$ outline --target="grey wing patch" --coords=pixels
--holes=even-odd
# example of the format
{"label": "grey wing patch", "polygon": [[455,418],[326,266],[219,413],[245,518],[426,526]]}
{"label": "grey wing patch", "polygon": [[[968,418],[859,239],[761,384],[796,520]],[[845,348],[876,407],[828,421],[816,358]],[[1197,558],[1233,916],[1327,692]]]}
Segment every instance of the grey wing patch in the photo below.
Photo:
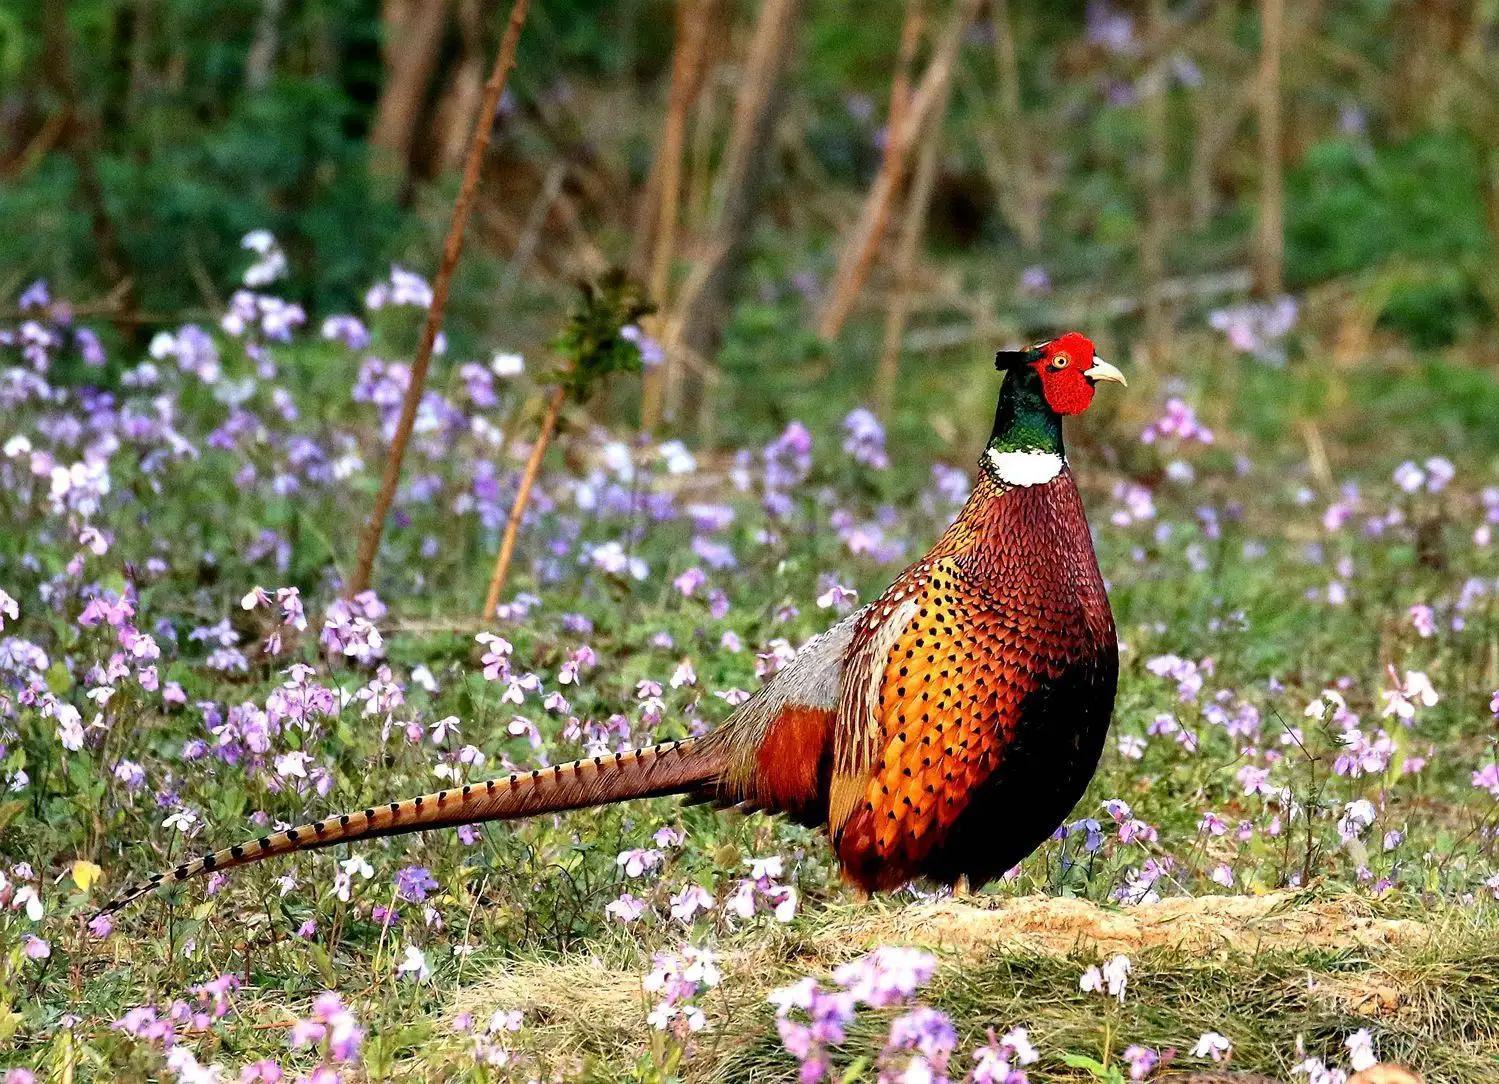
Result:
{"label": "grey wing patch", "polygon": [[849,615],[822,633],[809,640],[789,663],[774,675],[715,732],[732,744],[726,775],[731,788],[747,786],[753,776],[756,755],[771,724],[788,704],[833,710],[839,702],[844,661],[861,617],[870,607],[865,607]]}
{"label": "grey wing patch", "polygon": [[835,744],[834,759],[835,774],[843,775],[861,775],[875,757],[880,735],[880,724],[876,714],[881,685],[890,653],[910,622],[919,612],[918,595],[912,594],[888,605],[877,603],[882,608],[876,613],[871,613],[872,626],[846,667],[840,690],[838,740]]}

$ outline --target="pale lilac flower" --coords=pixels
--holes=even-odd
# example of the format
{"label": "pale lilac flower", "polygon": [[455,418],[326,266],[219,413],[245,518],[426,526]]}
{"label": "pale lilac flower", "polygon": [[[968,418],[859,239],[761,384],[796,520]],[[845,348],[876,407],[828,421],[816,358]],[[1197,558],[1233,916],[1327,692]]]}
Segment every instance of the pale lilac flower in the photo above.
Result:
{"label": "pale lilac flower", "polygon": [[1298,306],[1293,298],[1283,296],[1264,303],[1247,303],[1214,311],[1209,316],[1209,325],[1224,334],[1231,348],[1240,353],[1250,355],[1263,362],[1279,367],[1286,362],[1285,339],[1294,327],[1298,316]]}
{"label": "pale lilac flower", "polygon": [[652,369],[664,362],[665,354],[662,344],[648,334],[635,323],[622,327],[619,333],[621,338],[635,345],[639,353],[642,365],[645,369]]}
{"label": "pale lilac flower", "polygon": [[664,855],[661,851],[653,849],[632,849],[618,854],[616,861],[628,878],[638,878],[660,866],[664,860]]}
{"label": "pale lilac flower", "polygon": [[824,609],[833,608],[839,614],[847,613],[857,602],[857,591],[846,587],[834,581],[829,581],[826,589],[816,600],[818,607]]}
{"label": "pale lilac flower", "polygon": [[937,960],[932,955],[918,949],[895,947],[880,947],[859,960],[840,966],[834,973],[835,980],[856,998],[872,1007],[886,1007],[911,996],[918,987],[928,981],[935,970]]}
{"label": "pale lilac flower", "polygon": [[629,924],[639,919],[645,911],[646,903],[629,893],[625,892],[605,906],[605,913],[611,918],[623,924]]}
{"label": "pale lilac flower", "polygon": [[842,449],[857,462],[876,470],[888,469],[889,461],[885,446],[885,430],[876,416],[866,408],[857,408],[846,416],[843,423],[845,438]]}
{"label": "pale lilac flower", "polygon": [[1052,281],[1050,275],[1044,267],[1037,265],[1032,265],[1022,270],[1019,286],[1021,293],[1027,296],[1036,297],[1042,296],[1050,292],[1052,287]]}
{"label": "pale lilac flower", "polygon": [[371,341],[370,335],[363,322],[353,315],[342,314],[328,317],[321,326],[320,333],[322,338],[328,341],[340,342],[350,350],[362,350],[368,347]]}
{"label": "pale lilac flower", "polygon": [[1381,713],[1384,717],[1395,716],[1409,725],[1414,719],[1419,707],[1431,707],[1437,704],[1440,698],[1426,673],[1419,671],[1405,671],[1403,679],[1398,676],[1394,668],[1390,666],[1388,673],[1392,687],[1381,692],[1384,703]]}
{"label": "pale lilac flower", "polygon": [[1084,992],[1106,993],[1116,998],[1119,1003],[1123,1003],[1132,965],[1128,957],[1122,954],[1116,954],[1101,966],[1089,966],[1080,978],[1079,988]]}
{"label": "pale lilac flower", "polygon": [[485,648],[481,660],[483,667],[483,675],[486,680],[493,681],[506,680],[509,675],[509,661],[514,649],[508,640],[490,633],[484,632],[476,635],[476,641]]}
{"label": "pale lilac flower", "polygon": [[696,884],[688,884],[672,897],[670,905],[670,913],[672,917],[684,923],[690,923],[699,913],[711,910],[717,905],[715,899],[707,890]]}
{"label": "pale lilac flower", "polygon": [[1151,444],[1166,440],[1174,440],[1184,443],[1212,444],[1214,440],[1213,432],[1199,422],[1195,410],[1182,399],[1174,397],[1167,400],[1164,415],[1146,426],[1139,437],[1142,443]]}
{"label": "pale lilac flower", "polygon": [[395,881],[397,896],[409,902],[420,903],[426,900],[429,893],[439,887],[438,883],[424,866],[407,866],[397,871]]}
{"label": "pale lilac flower", "polygon": [[1135,1044],[1127,1047],[1122,1056],[1129,1067],[1129,1078],[1133,1081],[1141,1081],[1146,1080],[1159,1064],[1160,1058],[1156,1051],[1141,1045]]}

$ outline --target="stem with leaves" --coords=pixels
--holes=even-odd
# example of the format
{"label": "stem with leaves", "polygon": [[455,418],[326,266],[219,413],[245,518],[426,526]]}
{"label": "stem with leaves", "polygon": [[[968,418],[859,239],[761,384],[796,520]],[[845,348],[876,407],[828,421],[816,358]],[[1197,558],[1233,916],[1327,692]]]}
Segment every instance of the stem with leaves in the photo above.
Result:
{"label": "stem with leaves", "polygon": [[465,229],[471,210],[498,109],[514,59],[530,0],[515,0],[504,37],[486,85],[465,161],[464,172],[444,246],[443,256],[434,284],[433,295],[374,506],[361,538],[356,564],[345,591],[350,598],[368,589],[383,529],[394,500],[406,449],[410,440],[454,274],[463,246]]}
{"label": "stem with leaves", "polygon": [[575,307],[554,347],[562,363],[555,374],[556,384],[550,392],[541,426],[521,475],[489,581],[480,619],[487,620],[494,616],[508,578],[519,533],[545,453],[558,430],[562,408],[569,397],[579,402],[587,401],[605,377],[616,372],[641,370],[641,357],[639,320],[653,310],[621,272],[612,272],[596,285],[583,285],[581,302]]}

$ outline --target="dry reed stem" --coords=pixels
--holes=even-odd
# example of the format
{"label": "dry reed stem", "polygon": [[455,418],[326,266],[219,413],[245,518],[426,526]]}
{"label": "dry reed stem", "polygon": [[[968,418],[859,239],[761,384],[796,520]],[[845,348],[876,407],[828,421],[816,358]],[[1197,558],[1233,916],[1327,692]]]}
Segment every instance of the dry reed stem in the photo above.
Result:
{"label": "dry reed stem", "polygon": [[345,592],[354,596],[368,589],[385,522],[394,500],[407,447],[424,390],[435,342],[441,325],[454,273],[463,247],[465,227],[470,216],[486,150],[489,145],[495,116],[515,59],[519,38],[527,13],[530,0],[515,0],[496,60],[486,85],[465,162],[463,177],[445,241],[443,255],[433,287],[433,295],[372,512],[361,537],[356,563]]}
{"label": "dry reed stem", "polygon": [[1281,130],[1280,72],[1284,25],[1284,0],[1261,0],[1261,25],[1262,39],[1257,91],[1261,185],[1258,231],[1255,253],[1256,288],[1261,297],[1277,296],[1282,291],[1284,242],[1283,231],[1283,181],[1280,158]]}
{"label": "dry reed stem", "polygon": [[[712,0],[681,0],[678,22],[678,42],[674,55],[667,114],[661,137],[659,202],[648,295],[661,308],[663,315],[653,319],[655,336],[664,339],[665,310],[680,216],[681,182],[688,110],[700,87]],[[641,427],[649,432],[660,423],[671,359],[669,355],[663,364],[644,374]]]}
{"label": "dry reed stem", "polygon": [[559,384],[551,393],[541,427],[525,466],[517,493],[508,516],[501,544],[489,582],[481,615],[481,622],[493,618],[506,582],[519,531],[544,454],[556,430],[561,409],[566,397],[566,389]]}
{"label": "dry reed stem", "polygon": [[933,127],[924,141],[908,196],[894,272],[897,281],[886,312],[883,344],[875,378],[874,400],[876,412],[881,420],[888,423],[898,382],[904,332],[909,310],[917,255],[923,233],[936,176],[941,142],[939,129]]}
{"label": "dry reed stem", "polygon": [[907,108],[902,110],[900,126],[895,126],[893,109],[886,154],[864,203],[860,218],[840,256],[817,327],[818,335],[825,340],[835,339],[848,318],[872,268],[896,198],[905,181],[910,154],[917,136],[928,123],[936,123],[943,106],[965,31],[976,16],[982,0],[961,0],[942,36]]}

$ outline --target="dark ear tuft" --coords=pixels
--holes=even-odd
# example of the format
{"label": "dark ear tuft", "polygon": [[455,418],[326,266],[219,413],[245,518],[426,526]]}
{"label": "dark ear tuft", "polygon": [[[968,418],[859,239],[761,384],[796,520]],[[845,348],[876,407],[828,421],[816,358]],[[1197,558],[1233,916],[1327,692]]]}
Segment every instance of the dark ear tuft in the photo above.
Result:
{"label": "dark ear tuft", "polygon": [[1035,362],[1041,357],[1043,352],[1040,347],[1031,347],[1026,349],[1016,350],[1002,350],[997,352],[995,356],[995,366],[998,371],[1005,372],[1018,367]]}

